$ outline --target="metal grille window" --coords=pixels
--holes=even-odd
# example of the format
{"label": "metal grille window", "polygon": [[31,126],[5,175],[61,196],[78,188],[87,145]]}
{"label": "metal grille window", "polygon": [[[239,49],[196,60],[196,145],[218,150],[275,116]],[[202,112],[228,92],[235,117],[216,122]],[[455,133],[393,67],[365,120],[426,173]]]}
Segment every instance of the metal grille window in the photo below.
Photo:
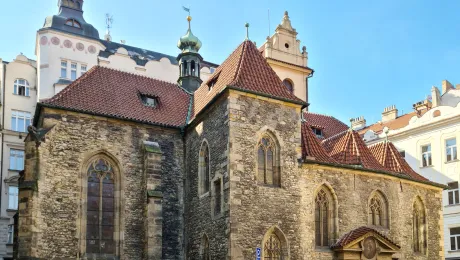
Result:
{"label": "metal grille window", "polygon": [[450,228],[450,246],[452,251],[460,250],[460,227],[455,227],[457,228]]}
{"label": "metal grille window", "polygon": [[15,110],[12,110],[11,129],[11,130],[21,132],[25,132],[27,131],[27,127],[31,124],[31,114],[28,112],[19,111]]}
{"label": "metal grille window", "polygon": [[28,96],[26,97],[30,96],[30,90],[28,81],[24,79],[16,79],[14,83],[14,91],[13,91],[15,95]]}
{"label": "metal grille window", "polygon": [[432,164],[432,157],[431,148],[431,144],[427,145],[422,146],[422,166],[424,167],[433,165]]}
{"label": "metal grille window", "polygon": [[203,142],[200,152],[199,157],[199,175],[200,173],[199,180],[200,185],[199,188],[199,194],[201,195],[206,193],[209,192],[210,186],[210,159],[209,150],[208,146],[206,142]]}
{"label": "metal grille window", "polygon": [[277,150],[276,144],[272,138],[268,136],[264,136],[259,142],[258,149],[258,182],[264,184],[276,186],[280,187],[280,179],[279,168],[277,164]]}
{"label": "metal grille window", "polygon": [[282,258],[282,247],[281,242],[277,235],[273,233],[269,236],[264,245],[264,259],[267,260],[281,260]]}
{"label": "metal grille window", "polygon": [[452,183],[448,183],[449,188],[451,188],[448,191],[448,204],[451,205],[459,204],[459,187],[458,182],[450,182]]}
{"label": "metal grille window", "polygon": [[10,153],[9,168],[11,170],[16,170],[20,171],[24,169],[24,150],[10,149]]}
{"label": "metal grille window", "polygon": [[329,202],[327,194],[325,190],[321,189],[318,193],[315,200],[315,236],[316,246],[328,246],[329,244]]}
{"label": "metal grille window", "polygon": [[63,78],[67,78],[67,61],[61,61],[61,76],[59,77]]}
{"label": "metal grille window", "polygon": [[18,187],[16,186],[9,186],[8,189],[8,209],[17,210],[18,208]]}
{"label": "metal grille window", "polygon": [[113,167],[106,161],[102,159],[98,159],[91,163],[87,172],[88,176],[87,183],[87,208],[86,245],[86,252],[94,254],[107,254],[111,255],[115,254],[114,227],[115,222],[114,207],[115,202],[114,197],[115,179]]}
{"label": "metal grille window", "polygon": [[446,160],[447,162],[456,160],[457,158],[457,153],[456,140],[454,137],[453,139],[449,139],[445,141],[446,145]]}
{"label": "metal grille window", "polygon": [[71,63],[71,80],[75,80],[77,76],[77,63]]}

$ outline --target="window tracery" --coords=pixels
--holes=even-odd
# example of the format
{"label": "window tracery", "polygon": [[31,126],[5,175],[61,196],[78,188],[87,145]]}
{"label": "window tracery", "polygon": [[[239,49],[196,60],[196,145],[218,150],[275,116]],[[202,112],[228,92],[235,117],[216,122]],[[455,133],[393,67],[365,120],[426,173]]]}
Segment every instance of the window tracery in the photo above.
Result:
{"label": "window tracery", "polygon": [[381,192],[377,191],[372,194],[368,204],[369,224],[370,225],[378,226],[387,228],[388,226],[388,203],[387,201]]}
{"label": "window tracery", "polygon": [[272,233],[265,242],[264,247],[264,259],[269,260],[281,260],[282,254],[282,247],[281,242],[277,235],[273,233]]}
{"label": "window tracery", "polygon": [[420,199],[418,197],[414,204],[413,209],[413,248],[414,252],[425,254],[427,245],[426,242],[426,220],[424,207]]}
{"label": "window tracery", "polygon": [[279,162],[278,158],[279,154],[277,145],[273,138],[265,134],[260,140],[258,146],[257,153],[258,161],[258,174],[257,178],[259,183],[276,186],[280,186],[280,175]]}
{"label": "window tracery", "polygon": [[329,222],[330,217],[329,204],[330,204],[327,193],[324,189],[320,189],[315,199],[315,236],[316,246],[329,246]]}
{"label": "window tracery", "polygon": [[199,174],[199,194],[201,195],[206,193],[209,192],[210,188],[210,157],[209,148],[207,142],[204,141],[200,150],[199,157],[199,170],[198,168]]}

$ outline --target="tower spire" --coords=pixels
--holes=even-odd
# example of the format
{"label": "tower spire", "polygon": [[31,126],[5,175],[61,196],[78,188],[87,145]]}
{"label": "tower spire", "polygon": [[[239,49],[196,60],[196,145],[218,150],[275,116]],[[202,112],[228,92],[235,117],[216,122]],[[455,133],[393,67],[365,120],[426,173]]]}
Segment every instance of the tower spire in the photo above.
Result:
{"label": "tower spire", "polygon": [[245,24],[246,30],[246,40],[249,40],[249,23],[246,22]]}

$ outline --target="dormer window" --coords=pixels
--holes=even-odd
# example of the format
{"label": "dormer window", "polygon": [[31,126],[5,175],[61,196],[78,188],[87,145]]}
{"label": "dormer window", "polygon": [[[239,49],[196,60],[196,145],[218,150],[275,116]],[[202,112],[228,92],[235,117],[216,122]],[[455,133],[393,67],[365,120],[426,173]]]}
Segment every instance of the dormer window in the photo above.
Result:
{"label": "dormer window", "polygon": [[79,22],[74,19],[68,19],[65,24],[69,26],[77,28],[81,28],[81,26]]}
{"label": "dormer window", "polygon": [[322,138],[323,136],[322,129],[316,128],[312,128],[313,131],[318,138]]}
{"label": "dormer window", "polygon": [[141,94],[141,98],[144,105],[147,106],[152,107],[156,107],[158,105],[158,101],[157,97],[145,95]]}
{"label": "dormer window", "polygon": [[208,91],[211,91],[214,87],[218,80],[220,73],[220,72],[218,73],[208,80],[207,84],[208,88]]}

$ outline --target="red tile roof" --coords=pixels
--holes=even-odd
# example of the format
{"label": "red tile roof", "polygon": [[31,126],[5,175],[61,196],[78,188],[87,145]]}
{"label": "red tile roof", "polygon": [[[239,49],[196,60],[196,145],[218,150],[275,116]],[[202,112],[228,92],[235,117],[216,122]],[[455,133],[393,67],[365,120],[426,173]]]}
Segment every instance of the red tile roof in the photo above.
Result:
{"label": "red tile roof", "polygon": [[[374,131],[376,134],[380,134],[383,130],[384,127],[388,127],[390,131],[391,130],[402,128],[408,125],[411,118],[418,115],[417,114],[416,112],[412,112],[400,116],[395,119],[385,122],[378,122],[361,129],[358,132],[361,134],[363,134],[370,130]],[[427,111],[420,111],[420,115],[422,115]]]}
{"label": "red tile roof", "polygon": [[339,134],[324,140],[321,143],[325,149],[326,152],[333,158],[341,163],[351,165],[361,165],[367,169],[383,171],[389,171],[384,167],[374,158],[372,154],[367,147],[362,139],[356,131],[347,130]]}
{"label": "red tile roof", "polygon": [[[307,105],[304,101],[298,98],[287,89],[277,75],[270,66],[251,41],[247,40],[240,44],[237,48],[215,71],[211,77],[205,82],[201,86],[194,94],[194,111],[196,116],[207,104],[228,87],[256,94],[258,94],[303,105]],[[214,85],[210,91],[210,84]]]}
{"label": "red tile roof", "polygon": [[315,113],[307,112],[305,113],[304,114],[304,118],[308,123],[311,127],[318,128],[319,125],[322,129],[322,133],[324,138],[328,138],[349,129],[349,126],[348,126],[334,117]]}
{"label": "red tile roof", "polygon": [[414,171],[400,154],[392,142],[383,141],[370,146],[369,145],[369,149],[377,160],[378,160],[380,164],[389,170],[389,171],[402,174],[414,179],[423,181],[427,181],[429,180]]}
{"label": "red tile roof", "polygon": [[315,135],[310,127],[307,122],[302,122],[301,130],[302,142],[302,158],[309,159],[308,157],[313,157],[310,159],[317,161],[328,163],[339,163],[330,157],[326,152]]}
{"label": "red tile roof", "polygon": [[[50,99],[42,101],[42,106],[54,107],[87,113],[136,121],[144,123],[176,127],[182,126],[185,124],[190,101],[190,95],[183,90],[178,85],[146,77],[99,66],[95,66],[90,70],[59,93]],[[157,98],[159,104],[155,107],[151,107],[144,105],[140,97],[141,94]]]}
{"label": "red tile roof", "polygon": [[376,230],[369,227],[363,226],[360,227],[355,229],[343,235],[335,244],[330,247],[334,249],[344,247],[358,239],[369,233],[377,234],[379,236],[396,247],[399,248],[401,247],[387,237]]}

